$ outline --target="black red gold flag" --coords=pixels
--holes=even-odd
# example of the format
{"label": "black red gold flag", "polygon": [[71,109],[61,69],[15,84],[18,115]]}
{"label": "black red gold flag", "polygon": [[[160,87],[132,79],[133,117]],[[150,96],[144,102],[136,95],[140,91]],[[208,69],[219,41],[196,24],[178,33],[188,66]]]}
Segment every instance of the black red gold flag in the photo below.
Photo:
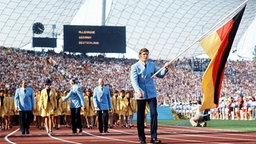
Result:
{"label": "black red gold flag", "polygon": [[228,57],[238,28],[244,12],[246,5],[244,5],[244,7],[230,20],[220,28],[216,31],[211,34],[207,37],[200,41],[200,43],[206,53],[210,58],[211,60],[203,76],[202,83],[202,87],[204,95],[203,95],[201,111],[205,110],[206,109],[214,108],[218,107],[220,95],[222,84],[222,80],[223,80],[226,62]]}

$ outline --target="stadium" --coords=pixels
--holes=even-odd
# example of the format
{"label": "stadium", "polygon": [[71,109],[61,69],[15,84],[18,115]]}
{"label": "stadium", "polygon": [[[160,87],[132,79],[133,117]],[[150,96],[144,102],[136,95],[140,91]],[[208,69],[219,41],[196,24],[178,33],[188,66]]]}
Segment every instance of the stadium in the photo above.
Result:
{"label": "stadium", "polygon": [[[0,78],[1,90],[5,93],[0,96],[9,95],[13,97],[22,79],[26,79],[35,92],[42,91],[47,78],[51,79],[52,85],[61,96],[70,89],[69,80],[73,77],[79,78],[79,84],[84,91],[95,89],[99,78],[104,78],[107,86],[111,89],[111,93],[134,92],[129,75],[132,64],[138,61],[138,51],[145,46],[149,51],[149,58],[160,68],[167,62],[171,62],[170,70],[163,79],[154,79],[158,91],[157,102],[158,107],[167,107],[171,113],[180,115],[179,117],[172,115],[167,118],[171,120],[184,118],[189,120],[194,114],[192,108],[197,100],[203,97],[202,83],[203,75],[211,60],[205,53],[200,42],[206,35],[215,31],[233,18],[234,14],[228,15],[244,2],[243,0],[218,0],[214,1],[186,0],[161,1],[151,0],[110,0],[95,1],[89,0],[69,0],[59,1],[37,0],[33,1],[25,0],[21,1],[11,0],[1,2],[0,13],[0,57],[1,61]],[[212,108],[209,112],[212,120],[256,120],[256,78],[256,55],[254,34],[255,28],[255,16],[256,4],[254,0],[249,0],[247,4],[225,65],[225,70],[220,93],[219,104],[217,108]],[[7,115],[1,106],[1,137],[0,143],[26,143],[30,140],[35,144],[37,138],[42,139],[42,143],[120,143],[126,142],[131,143],[137,143],[136,128],[127,129],[120,127],[111,129],[110,134],[98,135],[96,128],[84,132],[78,136],[69,135],[69,128],[64,126],[59,130],[54,130],[54,134],[48,137],[43,130],[33,127],[31,134],[35,130],[38,134],[25,137],[19,135],[17,131],[9,126],[18,127],[15,123],[6,122],[14,119],[15,114]],[[112,32],[111,36],[105,35],[106,31],[95,31],[100,34],[100,38],[87,44],[95,45],[89,51],[86,47],[77,48],[72,42],[69,48],[67,40],[69,29],[73,26],[78,29],[71,37],[81,29],[89,28],[88,32],[95,28],[103,27]],[[166,129],[160,125],[161,131],[159,135],[163,142],[172,143],[189,143],[189,139],[186,141],[178,140],[173,138],[171,127]],[[249,136],[237,140],[236,136],[226,141],[223,137],[221,142],[229,142],[233,143],[249,141],[254,142]],[[99,49],[96,45],[107,39],[111,39],[111,45],[105,45]],[[195,143],[210,142],[217,142],[213,140],[199,140],[194,137],[190,137]],[[53,57],[56,63],[55,67],[46,63],[48,57]],[[177,133],[189,130],[191,126],[185,125],[187,130],[177,129]],[[202,131],[202,135],[209,132],[204,129],[196,129],[195,131]],[[81,39],[91,39],[90,35],[82,35]],[[119,28],[117,33],[111,29]],[[164,139],[167,134],[172,135],[168,138]],[[159,112],[160,119],[164,113]],[[68,135],[72,138],[65,140]],[[39,28],[34,24],[40,24]],[[125,140],[121,139],[125,134]],[[93,140],[99,138],[98,142]],[[4,105],[2,101],[0,106]],[[126,40],[121,42],[118,40]]]}

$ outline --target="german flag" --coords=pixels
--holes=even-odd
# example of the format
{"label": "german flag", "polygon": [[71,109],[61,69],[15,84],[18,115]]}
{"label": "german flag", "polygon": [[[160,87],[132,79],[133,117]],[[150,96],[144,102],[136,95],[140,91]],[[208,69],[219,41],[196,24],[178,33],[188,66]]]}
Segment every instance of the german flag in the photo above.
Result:
{"label": "german flag", "polygon": [[214,108],[218,107],[218,106],[222,84],[223,76],[224,78],[225,65],[231,49],[235,36],[245,9],[246,5],[244,5],[244,7],[230,20],[220,28],[216,31],[211,34],[207,37],[200,41],[200,43],[206,53],[210,58],[211,60],[203,76],[202,83],[202,87],[204,95],[203,94],[202,106],[200,110],[201,111],[202,111],[206,109]]}

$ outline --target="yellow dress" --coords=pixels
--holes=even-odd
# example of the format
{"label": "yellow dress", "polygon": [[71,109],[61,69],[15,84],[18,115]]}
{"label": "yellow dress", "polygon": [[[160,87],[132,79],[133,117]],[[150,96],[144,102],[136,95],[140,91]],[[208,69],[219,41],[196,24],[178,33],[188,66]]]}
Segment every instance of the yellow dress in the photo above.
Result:
{"label": "yellow dress", "polygon": [[6,101],[4,96],[3,101],[2,100],[1,101],[2,97],[0,97],[0,117],[4,117],[6,115],[7,111],[7,105],[6,107],[7,103],[4,101]]}
{"label": "yellow dress", "polygon": [[112,100],[112,112],[117,114],[118,113],[118,109],[117,111],[118,107],[117,109],[118,105],[118,93],[114,93],[111,100]]}
{"label": "yellow dress", "polygon": [[124,98],[120,97],[120,111],[119,115],[121,115],[125,116],[127,112],[128,108],[127,110],[128,104],[126,101],[126,97],[122,97]]}
{"label": "yellow dress", "polygon": [[34,116],[40,116],[41,115],[41,111],[40,100],[40,95],[36,95],[38,96],[34,97],[34,113],[33,111]]}
{"label": "yellow dress", "polygon": [[41,111],[41,116],[44,117],[52,115],[54,115],[54,109],[58,108],[57,107],[56,98],[55,90],[51,89],[50,92],[49,96],[50,98],[48,101],[48,96],[46,88],[45,90],[44,88],[41,92],[40,101],[42,112]]}
{"label": "yellow dress", "polygon": [[121,99],[122,99],[119,95],[117,98],[117,107],[116,105],[117,109],[117,114],[120,115],[121,115],[121,109],[122,111],[121,106]]}
{"label": "yellow dress", "polygon": [[126,116],[130,116],[134,114],[136,110],[136,106],[135,99],[134,98],[130,98],[130,101],[127,97],[125,100],[125,102],[127,106]]}
{"label": "yellow dress", "polygon": [[[71,115],[70,106],[70,99],[68,99],[68,100],[62,103],[63,115],[71,116],[69,115]],[[66,96],[62,96],[62,101],[63,99],[63,98]]]}
{"label": "yellow dress", "polygon": [[15,108],[14,103],[14,98],[12,97],[5,97],[6,99],[6,104],[7,102],[6,109],[7,107],[6,113],[7,111],[6,116],[13,116],[14,114],[14,108],[15,110],[14,106]]}
{"label": "yellow dress", "polygon": [[54,116],[59,116],[63,115],[63,106],[62,108],[63,104],[62,106],[63,101],[61,97],[57,97],[56,102],[56,109],[54,113]]}
{"label": "yellow dress", "polygon": [[[85,116],[89,116],[89,117],[97,115],[96,114],[96,113],[93,102],[93,97],[91,96],[87,96],[86,94],[85,98],[86,106],[86,110],[84,112]],[[90,97],[90,102],[89,100]]]}

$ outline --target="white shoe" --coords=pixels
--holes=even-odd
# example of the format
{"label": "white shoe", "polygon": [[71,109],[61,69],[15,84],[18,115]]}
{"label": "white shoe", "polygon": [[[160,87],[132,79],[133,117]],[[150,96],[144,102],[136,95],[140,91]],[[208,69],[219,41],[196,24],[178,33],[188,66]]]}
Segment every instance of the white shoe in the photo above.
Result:
{"label": "white shoe", "polygon": [[199,125],[202,127],[206,127],[206,122],[203,122]]}

